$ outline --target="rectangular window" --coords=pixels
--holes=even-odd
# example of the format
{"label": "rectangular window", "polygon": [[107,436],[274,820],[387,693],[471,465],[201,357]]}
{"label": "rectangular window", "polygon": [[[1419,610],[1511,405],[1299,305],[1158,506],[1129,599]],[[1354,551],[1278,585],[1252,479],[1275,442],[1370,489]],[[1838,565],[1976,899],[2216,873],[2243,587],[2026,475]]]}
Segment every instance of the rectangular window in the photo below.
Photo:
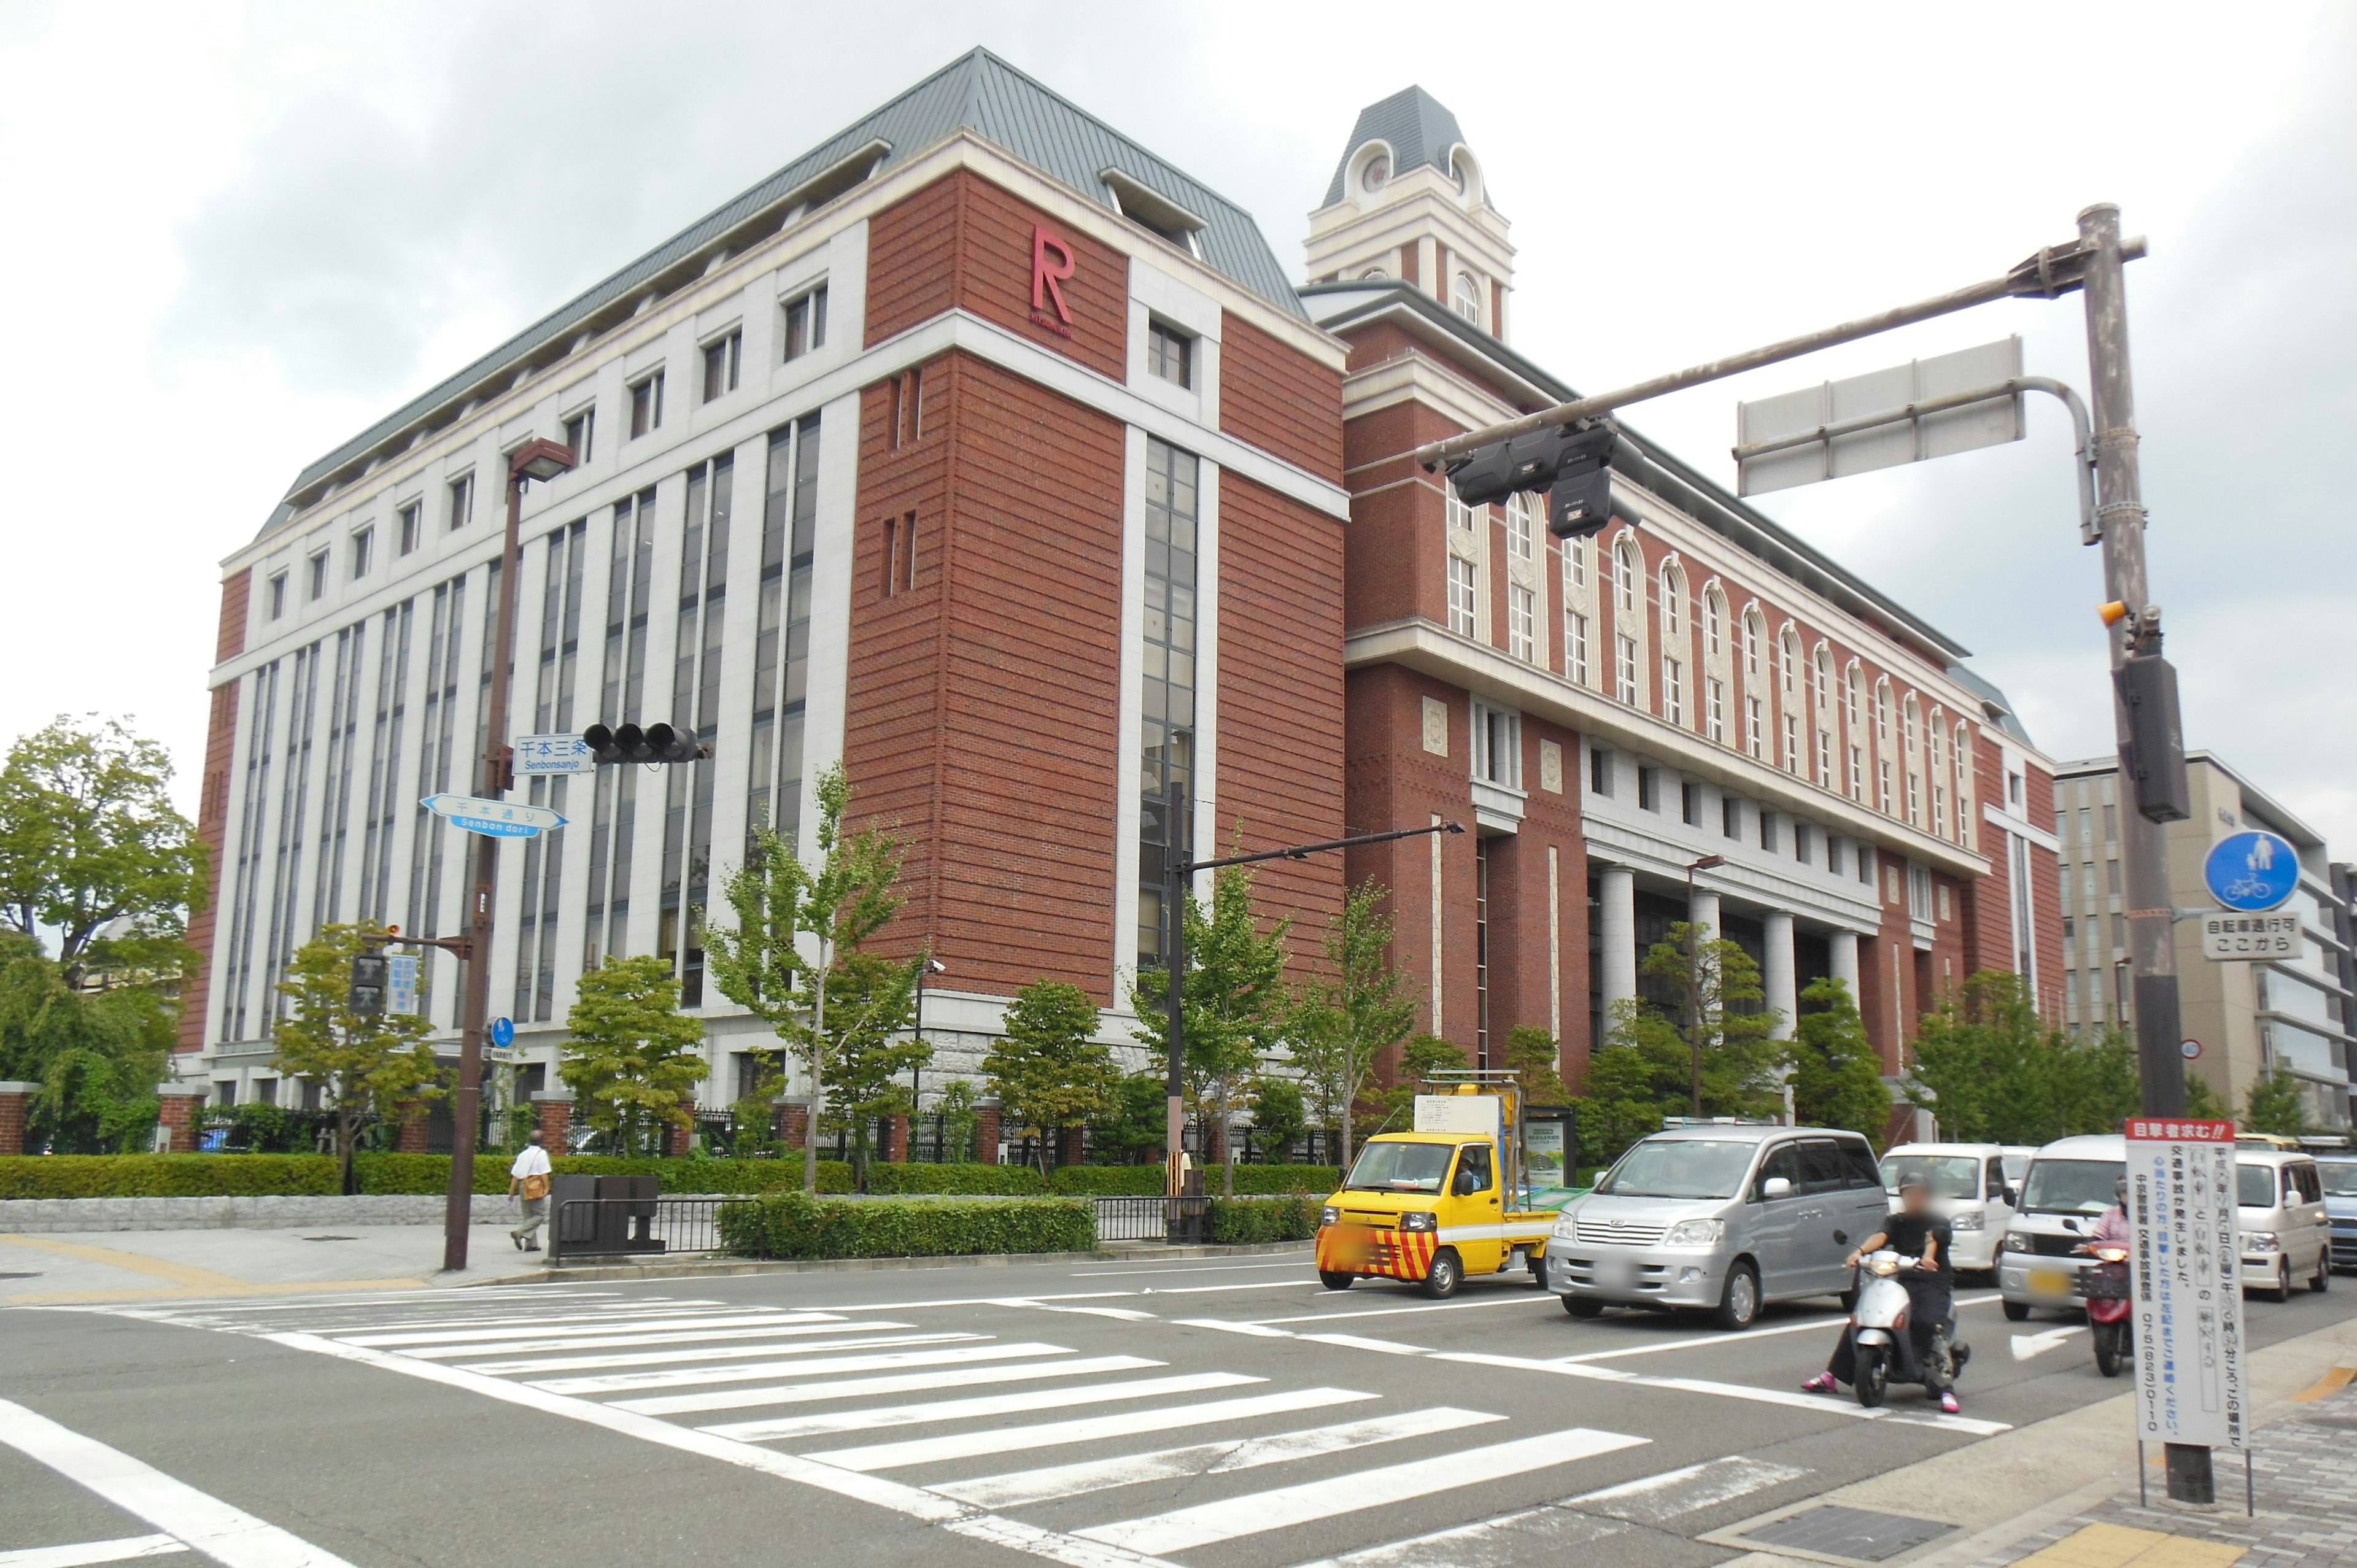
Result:
{"label": "rectangular window", "polygon": [[595,405],[583,409],[565,419],[563,424],[563,440],[573,451],[576,467],[588,463],[593,454],[595,428]]}
{"label": "rectangular window", "polygon": [[1617,638],[1618,650],[1616,679],[1616,698],[1623,703],[1633,705],[1638,702],[1637,671],[1637,644],[1632,637],[1622,635]]}
{"label": "rectangular window", "polygon": [[1825,865],[1828,872],[1838,875],[1842,870],[1842,840],[1828,834],[1825,840]]}
{"label": "rectangular window", "polygon": [[1471,729],[1473,745],[1472,773],[1477,779],[1514,789],[1521,788],[1519,714],[1477,701],[1472,706]]}
{"label": "rectangular window", "polygon": [[1856,867],[1857,879],[1860,883],[1870,884],[1873,880],[1873,865],[1872,852],[1868,846],[1860,843],[1857,848]]}
{"label": "rectangular window", "polygon": [[2123,892],[2121,862],[2116,858],[2106,861],[2106,872],[2108,891],[2115,896]]}
{"label": "rectangular window", "polygon": [[283,572],[273,575],[268,579],[266,593],[266,618],[274,621],[283,618],[285,609],[286,589],[286,575]]}
{"label": "rectangular window", "polygon": [[658,371],[630,386],[630,438],[640,437],[660,427],[662,413],[663,371]]}
{"label": "rectangular window", "polygon": [[2117,807],[2113,804],[2105,804],[2103,809],[2104,842],[2109,843],[2118,839],[2117,815]]}
{"label": "rectangular window", "polygon": [[735,391],[738,384],[741,331],[733,330],[724,337],[703,346],[703,401],[709,403]]}
{"label": "rectangular window", "polygon": [[1703,788],[1696,782],[1685,781],[1681,784],[1682,802],[1682,821],[1687,825],[1701,826],[1703,812]]}
{"label": "rectangular window", "polygon": [[1566,617],[1566,673],[1576,683],[1585,686],[1590,684],[1590,660],[1587,617],[1577,613],[1568,613]]}
{"label": "rectangular window", "polygon": [[1797,713],[1788,711],[1784,715],[1783,766],[1787,772],[1797,777],[1801,771],[1799,738],[1799,717]]}
{"label": "rectangular window", "polygon": [[1193,339],[1190,336],[1157,319],[1149,318],[1146,346],[1147,367],[1151,374],[1181,388],[1192,387],[1191,376]]}
{"label": "rectangular window", "polygon": [[790,362],[823,346],[825,341],[827,289],[823,284],[784,305],[783,361]]}
{"label": "rectangular window", "polygon": [[1589,786],[1592,792],[1599,796],[1609,798],[1612,795],[1612,755],[1609,750],[1591,748],[1589,755]]}
{"label": "rectangular window", "polygon": [[1706,737],[1715,743],[1725,744],[1727,739],[1725,719],[1725,687],[1723,682],[1714,678],[1707,681]]}
{"label": "rectangular window", "polygon": [[814,414],[769,434],[753,652],[753,703],[748,754],[749,768],[746,810],[748,830],[768,824],[789,844],[798,843],[804,722],[814,564],[816,479],[821,443],[819,417]]}
{"label": "rectangular window", "polygon": [[1807,864],[1811,861],[1811,835],[1808,824],[1795,822],[1793,835],[1795,858],[1797,863]]}
{"label": "rectangular window", "polygon": [[1862,804],[1864,800],[1863,765],[1862,747],[1854,744],[1848,749],[1848,794],[1852,800]]}
{"label": "rectangular window", "polygon": [[1564,549],[1566,566],[1571,586],[1584,593],[1588,582],[1588,554],[1591,547],[1589,538],[1583,537],[1568,541]]}
{"label": "rectangular window", "polygon": [[[1147,437],[1145,492],[1146,553],[1139,816],[1137,948],[1141,968],[1161,962],[1168,937],[1164,889],[1166,858],[1185,855],[1192,840],[1188,827],[1196,793],[1192,768],[1195,732],[1198,590],[1199,459],[1155,437]],[[1168,811],[1173,786],[1183,800],[1175,822]]]}
{"label": "rectangular window", "polygon": [[1777,853],[1778,848],[1777,818],[1774,813],[1763,811],[1760,814],[1760,830],[1759,840],[1760,850],[1770,854]]}
{"label": "rectangular window", "polygon": [[1935,783],[1932,788],[1932,798],[1933,832],[1943,839],[1948,833],[1947,796],[1945,787]]}
{"label": "rectangular window", "polygon": [[2079,841],[2083,844],[2093,843],[2093,822],[2092,807],[2081,807],[2076,813]]}
{"label": "rectangular window", "polygon": [[2111,917],[2113,946],[2116,949],[2125,950],[2127,944],[2127,937],[2126,915],[2115,912]]}
{"label": "rectangular window", "polygon": [[447,487],[447,526],[450,531],[461,530],[470,522],[473,494],[473,476],[469,473],[451,480]]}
{"label": "rectangular window", "polygon": [[1452,553],[1448,562],[1448,604],[1449,630],[1456,635],[1470,638],[1476,636],[1476,617],[1475,570],[1472,563]]}
{"label": "rectangular window", "polygon": [[1681,661],[1665,656],[1663,662],[1663,716],[1671,724],[1683,725],[1685,722],[1683,702],[1684,695]]}
{"label": "rectangular window", "polygon": [[349,548],[350,575],[355,579],[365,576],[370,569],[372,557],[373,531],[371,527],[359,530],[350,536]]}
{"label": "rectangular window", "polygon": [[1910,771],[1906,775],[1905,787],[1906,816],[1910,825],[1921,827],[1921,775]]}
{"label": "rectangular window", "polygon": [[1889,759],[1878,759],[1877,771],[1878,809],[1887,815],[1892,812],[1891,768]]}
{"label": "rectangular window", "polygon": [[329,577],[329,553],[323,550],[307,558],[307,600],[317,601],[324,596]]}
{"label": "rectangular window", "polygon": [[1505,505],[1505,535],[1510,558],[1527,562],[1533,558],[1534,548],[1533,499],[1529,494],[1518,491],[1510,495]]}
{"label": "rectangular window", "polygon": [[1748,696],[1746,700],[1746,751],[1755,760],[1765,760],[1764,749],[1765,746],[1762,700],[1757,696]]}
{"label": "rectangular window", "polygon": [[404,556],[414,552],[421,542],[422,502],[412,502],[398,509],[396,515],[397,553]]}
{"label": "rectangular window", "polygon": [[884,526],[881,582],[884,596],[894,596],[913,587],[917,532],[917,513],[911,510],[897,518],[887,518]]}
{"label": "rectangular window", "polygon": [[1722,801],[1722,835],[1727,838],[1739,841],[1741,837],[1741,815],[1739,802],[1732,797],[1723,797]]}
{"label": "rectangular window", "polygon": [[1639,796],[1638,802],[1641,810],[1659,811],[1659,768],[1641,766],[1638,771]]}
{"label": "rectangular window", "polygon": [[1510,585],[1508,594],[1510,652],[1512,657],[1529,662],[1535,660],[1535,595],[1533,589],[1518,585]]}

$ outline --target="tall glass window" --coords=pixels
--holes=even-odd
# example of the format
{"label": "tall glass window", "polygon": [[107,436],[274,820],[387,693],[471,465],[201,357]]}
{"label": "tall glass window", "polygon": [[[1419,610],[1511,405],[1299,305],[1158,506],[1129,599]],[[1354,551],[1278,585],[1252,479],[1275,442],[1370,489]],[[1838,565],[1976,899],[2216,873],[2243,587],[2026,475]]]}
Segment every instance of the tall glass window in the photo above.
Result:
{"label": "tall glass window", "polygon": [[[673,723],[693,725],[700,737],[709,737],[716,714],[734,458],[726,455],[691,469],[688,473],[671,713]],[[669,768],[657,951],[681,973],[683,1005],[701,1005],[704,973],[702,916],[707,890],[713,781],[713,768],[701,763]]]}
{"label": "tall glass window", "polygon": [[260,838],[264,821],[273,762],[272,745],[281,661],[274,661],[253,673],[249,693],[252,718],[247,745],[247,769],[242,790],[238,856],[230,923],[229,997],[223,1007],[222,1032],[226,1038],[247,1039],[249,995],[260,869],[264,856]]}
{"label": "tall glass window", "polygon": [[1159,964],[1165,956],[1164,875],[1167,856],[1188,854],[1186,811],[1176,823],[1168,819],[1167,785],[1176,783],[1190,810],[1194,797],[1195,659],[1197,650],[1198,458],[1149,436],[1145,485],[1146,555],[1140,789],[1138,950],[1140,966]]}
{"label": "tall glass window", "polygon": [[[559,735],[574,731],[587,521],[583,519],[547,534],[535,676],[533,732]],[[560,905],[565,829],[558,828],[525,840],[512,1018],[546,1022],[552,1015],[555,949]],[[570,779],[534,778],[530,782],[530,802],[565,813]]]}
{"label": "tall glass window", "polygon": [[754,692],[749,741],[747,829],[770,824],[789,845],[798,838],[821,418],[814,414],[770,434],[762,524],[761,570],[756,612]]}
{"label": "tall glass window", "polygon": [[[433,595],[426,654],[426,687],[421,719],[421,752],[415,800],[421,800],[451,788],[460,641],[467,580],[463,575],[436,587]],[[441,877],[444,861],[444,834],[437,831],[438,821],[421,804],[417,806],[405,933],[425,939],[439,935]],[[422,950],[420,970],[420,1008],[430,1017],[434,952]]]}
{"label": "tall glass window", "polygon": [[[648,722],[642,709],[657,489],[651,487],[615,505],[609,564],[599,716],[608,725]],[[593,800],[584,970],[597,969],[608,956],[626,954],[639,768],[599,768]]]}
{"label": "tall glass window", "polygon": [[400,800],[400,756],[405,711],[405,687],[414,601],[407,601],[385,612],[380,634],[379,667],[361,862],[359,917],[382,925],[389,904],[393,836]]}
{"label": "tall glass window", "polygon": [[297,905],[302,869],[307,810],[322,642],[315,642],[295,653],[283,797],[278,815],[267,967],[262,978],[268,1004],[264,1011],[265,1025],[282,1015],[285,999],[275,989],[293,950],[300,940]]}
{"label": "tall glass window", "polygon": [[322,832],[325,865],[316,882],[311,929],[339,918],[360,714],[360,692],[368,623],[363,620],[338,633],[328,720]]}

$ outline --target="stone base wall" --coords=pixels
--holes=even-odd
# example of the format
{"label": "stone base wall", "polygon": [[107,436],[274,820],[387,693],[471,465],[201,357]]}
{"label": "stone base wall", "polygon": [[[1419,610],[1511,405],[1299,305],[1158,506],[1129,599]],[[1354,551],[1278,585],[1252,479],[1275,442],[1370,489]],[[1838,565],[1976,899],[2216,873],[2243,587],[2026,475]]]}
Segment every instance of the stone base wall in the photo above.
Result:
{"label": "stone base wall", "polygon": [[[441,1225],[447,1202],[442,1195],[358,1195],[354,1196],[262,1196],[0,1200],[0,1233],[411,1225]],[[478,1194],[472,1198],[471,1221],[475,1226],[519,1224],[521,1209],[501,1197]]]}

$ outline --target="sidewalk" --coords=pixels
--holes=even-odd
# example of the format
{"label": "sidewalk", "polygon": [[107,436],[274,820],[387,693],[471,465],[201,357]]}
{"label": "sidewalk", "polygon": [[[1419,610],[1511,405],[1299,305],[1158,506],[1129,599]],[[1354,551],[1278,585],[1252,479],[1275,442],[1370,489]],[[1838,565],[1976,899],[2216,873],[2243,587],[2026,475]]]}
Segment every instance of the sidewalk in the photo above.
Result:
{"label": "sidewalk", "polygon": [[477,1224],[469,1233],[469,1268],[460,1274],[442,1273],[443,1236],[440,1226],[398,1225],[21,1234],[0,1234],[0,1306],[112,1303],[355,1289],[416,1289],[479,1284],[541,1273],[545,1254],[517,1252],[501,1228]]}
{"label": "sidewalk", "polygon": [[1889,1568],[2219,1568],[2357,1567],[2357,1318],[2255,1352],[2249,1362],[2257,1507],[2255,1519],[2245,1519],[2241,1457],[2221,1450],[2217,1459],[2217,1512],[2195,1512],[2165,1506],[2159,1452],[2147,1454],[2151,1508],[2138,1507],[2131,1397],[2125,1394],[1702,1536],[1711,1543],[1749,1550],[1724,1568],[1803,1568],[1806,1563],[1878,1563]]}

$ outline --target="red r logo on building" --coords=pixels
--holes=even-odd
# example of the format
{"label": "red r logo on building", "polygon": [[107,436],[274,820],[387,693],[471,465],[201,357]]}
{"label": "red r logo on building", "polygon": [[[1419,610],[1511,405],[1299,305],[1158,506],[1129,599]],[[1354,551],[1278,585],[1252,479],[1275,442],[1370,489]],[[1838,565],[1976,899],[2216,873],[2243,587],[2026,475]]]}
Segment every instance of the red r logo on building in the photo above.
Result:
{"label": "red r logo on building", "polygon": [[1032,269],[1032,318],[1036,323],[1070,337],[1073,320],[1060,286],[1061,282],[1073,276],[1077,261],[1068,241],[1042,226],[1035,225]]}

